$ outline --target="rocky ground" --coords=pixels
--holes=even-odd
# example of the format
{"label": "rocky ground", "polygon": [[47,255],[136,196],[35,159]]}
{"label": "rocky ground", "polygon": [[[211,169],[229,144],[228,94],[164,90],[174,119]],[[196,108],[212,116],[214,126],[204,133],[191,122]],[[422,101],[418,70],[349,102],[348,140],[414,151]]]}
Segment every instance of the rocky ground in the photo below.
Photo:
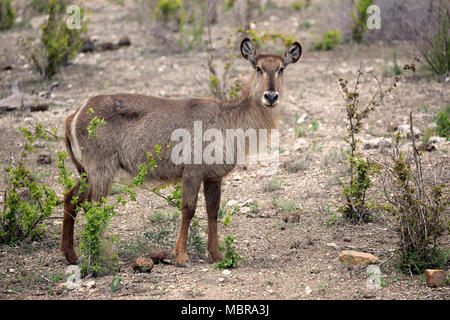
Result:
{"label": "rocky ground", "polygon": [[[179,268],[171,264],[156,264],[150,273],[134,273],[132,260],[117,247],[121,268],[116,277],[122,281],[116,292],[111,290],[112,275],[83,279],[72,289],[63,289],[67,267],[58,250],[62,211],[59,207],[49,221],[48,236],[42,241],[12,247],[0,246],[0,299],[340,299],[450,299],[450,287],[428,288],[423,275],[404,275],[395,268],[395,252],[398,240],[393,217],[379,212],[371,223],[356,225],[340,220],[337,209],[342,203],[342,184],[345,180],[345,110],[335,71],[351,82],[355,81],[358,67],[364,72],[361,83],[361,96],[366,100],[378,88],[371,74],[377,75],[386,89],[392,82],[393,77],[382,77],[383,70],[392,66],[392,53],[396,52],[399,65],[412,62],[417,50],[411,42],[343,44],[333,51],[315,51],[311,49],[314,37],[322,32],[320,7],[314,6],[297,12],[290,8],[290,1],[277,1],[278,7],[267,11],[255,21],[257,30],[277,31],[292,35],[303,44],[304,50],[299,63],[288,67],[285,73],[285,93],[281,105],[280,142],[281,146],[280,167],[275,176],[258,175],[258,167],[238,168],[226,178],[222,195],[230,207],[236,205],[240,208],[233,216],[229,226],[219,225],[220,238],[231,235],[235,236],[235,250],[244,258],[234,270],[216,270],[206,257],[192,254],[190,268]],[[11,112],[0,115],[0,167],[4,165],[19,152],[23,142],[17,128],[24,126],[30,128],[41,122],[45,128],[57,127],[59,135],[63,135],[63,120],[87,98],[99,94],[126,92],[177,98],[209,96],[207,59],[206,52],[171,53],[158,46],[145,26],[136,19],[137,6],[134,1],[125,1],[125,7],[106,1],[82,1],[90,11],[89,35],[93,38],[114,43],[124,36],[129,36],[132,45],[115,50],[80,54],[51,81],[41,82],[18,44],[20,37],[34,34],[43,18],[38,16],[23,27],[0,33],[0,93],[5,97],[11,94],[11,83],[20,80],[20,91],[35,94],[44,91],[55,81],[60,85],[52,91],[49,110],[38,112]],[[389,138],[390,127],[408,124],[409,112],[413,111],[415,128],[422,133],[433,126],[433,115],[450,103],[449,83],[425,76],[405,74],[392,94],[365,122],[359,137],[364,143],[381,138]],[[110,232],[118,236],[119,244],[131,244],[141,235],[147,225],[144,221],[156,211],[169,210],[164,200],[145,190],[139,190],[137,203],[128,203],[112,221]],[[339,260],[340,251],[349,249],[371,253],[377,257],[381,271],[381,287],[370,290],[370,277],[365,266],[348,267]],[[438,139],[434,144],[435,150],[423,154],[424,169],[449,183],[449,143]],[[227,35],[235,31],[232,15],[227,13],[211,28],[215,48],[223,48]],[[57,171],[55,165],[37,164],[33,158],[29,161],[41,179],[62,193],[62,189],[57,183]],[[62,142],[51,142],[38,145],[36,157],[45,153],[55,163],[57,151],[65,148]],[[362,154],[382,160],[388,157],[391,148],[376,146],[362,150]],[[201,191],[197,213],[201,234],[205,240],[206,216],[203,193]],[[244,59],[233,61],[233,71],[245,75],[251,68]],[[299,213],[299,219],[285,221],[285,215],[293,212]],[[402,150],[410,151],[411,140],[402,139]],[[299,30],[298,23],[308,20],[312,27]],[[217,50],[217,64],[223,63],[223,51]],[[448,235],[443,238],[443,248],[450,249]],[[371,196],[374,200],[381,195],[378,191],[373,191]],[[374,180],[374,189],[379,190],[379,179]],[[81,227],[81,220],[76,229],[76,238]],[[0,183],[0,190],[4,189],[4,179]]]}

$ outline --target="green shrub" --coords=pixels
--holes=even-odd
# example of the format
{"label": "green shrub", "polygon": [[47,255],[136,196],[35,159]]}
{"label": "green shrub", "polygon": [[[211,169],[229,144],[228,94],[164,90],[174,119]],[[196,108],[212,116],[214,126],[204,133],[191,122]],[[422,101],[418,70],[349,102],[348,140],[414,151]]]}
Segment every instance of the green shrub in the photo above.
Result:
{"label": "green shrub", "polygon": [[215,268],[218,269],[236,268],[238,266],[238,262],[245,260],[237,253],[236,252],[234,248],[233,249],[234,237],[232,236],[227,236],[219,246],[220,251],[221,250],[225,250],[222,261],[215,263]]}
{"label": "green shrub", "polygon": [[194,49],[199,49],[203,48],[203,42],[202,38],[204,31],[205,23],[207,18],[207,14],[206,8],[202,0],[194,0],[190,6],[182,6],[180,10],[179,19],[179,31],[180,35],[179,40],[179,45],[181,49],[185,50],[190,51]]}
{"label": "green shrub", "polygon": [[448,9],[440,7],[437,17],[437,25],[436,32],[433,38],[428,40],[426,45],[419,45],[419,48],[425,60],[425,65],[428,69],[432,70],[435,75],[446,75],[450,70],[450,36],[449,32],[450,28],[450,15]]}
{"label": "green shrub", "polygon": [[298,1],[291,3],[291,6],[294,10],[299,11],[304,7],[304,3],[299,1]]}
{"label": "green shrub", "polygon": [[314,47],[315,50],[332,50],[342,41],[342,37],[340,31],[338,30],[332,30],[324,33],[323,32],[322,39],[317,40],[313,47]]}
{"label": "green shrub", "polygon": [[65,64],[76,55],[82,46],[82,40],[81,36],[87,29],[87,22],[83,20],[83,10],[81,7],[81,29],[69,29],[66,22],[64,6],[58,0],[49,0],[48,7],[48,18],[42,27],[42,34],[40,42],[37,46],[31,46],[30,58],[43,79],[49,79],[58,72],[60,67]]}
{"label": "green shrub", "polygon": [[424,180],[420,154],[417,150],[412,125],[412,113],[410,113],[411,133],[413,145],[414,168],[406,161],[403,152],[399,150],[399,133],[394,140],[394,151],[392,155],[392,164],[388,165],[389,169],[386,173],[387,177],[384,189],[386,198],[391,206],[390,210],[394,215],[397,221],[397,232],[399,239],[399,250],[398,265],[402,271],[420,273],[429,268],[443,268],[449,257],[449,253],[439,248],[440,240],[444,234],[450,230],[450,219],[448,214],[449,196],[448,188],[443,184],[436,182],[434,178],[428,184]]}
{"label": "green shrub", "polygon": [[[30,5],[32,9],[38,13],[43,14],[48,12],[49,6],[51,1],[49,0],[32,0]],[[66,0],[57,0],[56,2],[61,6],[61,10],[64,11],[66,10],[67,5],[68,1]]]}
{"label": "green shrub", "polygon": [[10,163],[5,169],[7,185],[5,193],[4,205],[4,209],[0,214],[0,244],[10,244],[19,243],[25,240],[37,240],[42,238],[46,230],[45,219],[52,215],[54,209],[58,204],[58,199],[55,192],[47,184],[39,182],[30,169],[26,167],[26,157],[34,151],[33,143],[39,139],[50,140],[50,137],[40,124],[35,127],[34,132],[24,128],[19,129],[23,134],[26,140],[23,151],[18,161]]}
{"label": "green shrub", "polygon": [[265,193],[266,192],[271,192],[276,191],[281,189],[281,183],[276,179],[272,179],[265,185],[263,189]]}
{"label": "green shrub", "polygon": [[156,18],[164,20],[166,23],[170,19],[177,16],[177,14],[179,11],[181,7],[181,0],[158,0],[155,11],[154,13]]}
{"label": "green shrub", "polygon": [[304,29],[308,29],[313,25],[310,22],[306,21],[300,23],[299,22],[298,27],[300,30]]}
{"label": "green shrub", "polygon": [[15,12],[11,6],[11,0],[0,0],[0,30],[4,30],[8,29],[14,25]]}
{"label": "green shrub", "polygon": [[440,111],[436,114],[435,119],[436,127],[435,129],[438,135],[442,137],[446,137],[447,140],[450,140],[450,105],[447,105],[445,109],[445,110]]}
{"label": "green shrub", "polygon": [[383,78],[384,77],[388,77],[400,75],[402,74],[402,71],[400,67],[398,66],[395,52],[393,52],[393,63],[392,67],[388,67],[386,66],[382,73]]}
{"label": "green shrub", "polygon": [[231,216],[239,210],[239,206],[235,205],[232,210],[226,209],[227,201],[222,201],[221,207],[219,208],[218,213],[218,221],[223,223],[226,227],[227,226],[230,224],[231,220]]}
{"label": "green shrub", "polygon": [[[359,89],[362,73],[359,69],[357,79],[353,90],[349,89],[349,82],[341,77],[337,77],[345,102],[347,120],[346,124],[347,134],[344,141],[350,146],[350,153],[348,156],[348,183],[343,185],[343,192],[345,199],[345,204],[338,209],[346,220],[357,223],[371,221],[371,205],[368,200],[368,189],[372,186],[371,177],[377,170],[377,166],[369,160],[363,158],[361,154],[357,151],[357,145],[359,141],[356,136],[360,131],[362,127],[362,121],[367,118],[370,112],[374,111],[376,107],[381,103],[385,95],[380,86],[377,91],[365,105],[362,105],[361,98],[359,94]],[[394,83],[385,93],[391,92],[399,80],[397,76]]]}
{"label": "green shrub", "polygon": [[83,217],[86,222],[83,227],[81,234],[81,239],[79,245],[79,250],[83,257],[81,264],[81,273],[83,277],[89,274],[96,276],[116,273],[118,270],[118,258],[117,254],[112,254],[112,243],[117,242],[117,237],[106,237],[105,234],[112,217],[116,215],[116,206],[112,205],[106,205],[106,199],[104,198],[99,202],[84,202],[81,206],[85,210]]}
{"label": "green shrub", "polygon": [[351,11],[350,15],[353,21],[352,32],[352,38],[355,42],[359,43],[362,41],[364,32],[367,30],[367,8],[373,4],[373,0],[358,0],[355,4],[356,13]]}

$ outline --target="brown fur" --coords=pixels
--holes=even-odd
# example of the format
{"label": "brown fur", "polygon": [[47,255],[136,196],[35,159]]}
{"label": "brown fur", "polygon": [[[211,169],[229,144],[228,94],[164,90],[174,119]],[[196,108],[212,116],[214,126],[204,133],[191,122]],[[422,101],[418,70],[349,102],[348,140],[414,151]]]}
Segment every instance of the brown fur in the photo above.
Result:
{"label": "brown fur", "polygon": [[[257,60],[256,64],[265,70],[265,75],[254,71],[240,98],[230,101],[225,101],[214,99],[198,99],[180,100],[166,99],[134,94],[101,95],[93,97],[66,120],[66,144],[70,155],[79,173],[86,172],[90,190],[79,201],[89,200],[95,201],[108,194],[110,186],[119,169],[123,169],[133,176],[137,175],[139,164],[146,162],[146,153],[153,150],[156,144],[162,146],[161,160],[157,161],[157,168],[148,172],[148,180],[171,181],[182,180],[182,223],[174,251],[176,265],[185,265],[189,260],[186,250],[186,244],[189,225],[196,208],[199,189],[203,182],[208,218],[208,249],[213,261],[221,261],[222,255],[218,248],[217,229],[217,216],[220,203],[222,178],[232,171],[236,164],[174,164],[171,160],[171,149],[165,148],[171,141],[171,133],[176,129],[183,128],[193,134],[194,121],[202,121],[203,132],[210,128],[220,129],[223,133],[226,129],[273,129],[277,127],[279,112],[278,108],[264,105],[261,99],[267,89],[281,91],[282,76],[275,73],[286,58],[278,56],[258,55],[253,51]],[[78,258],[73,248],[73,232],[76,206],[70,202],[78,189],[78,185],[65,194],[61,244],[60,248],[68,263],[74,263]],[[87,128],[94,115],[106,121],[96,129],[97,137],[89,140]],[[251,44],[247,42],[246,47],[254,50]],[[89,108],[94,110],[94,114],[87,113]],[[295,60],[287,63],[297,62],[299,55]]]}

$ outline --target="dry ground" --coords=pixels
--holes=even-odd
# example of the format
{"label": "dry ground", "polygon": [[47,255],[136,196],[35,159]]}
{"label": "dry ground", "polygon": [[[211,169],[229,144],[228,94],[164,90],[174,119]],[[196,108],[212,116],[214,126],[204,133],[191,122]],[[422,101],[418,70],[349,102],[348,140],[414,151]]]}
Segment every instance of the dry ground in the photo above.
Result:
{"label": "dry ground", "polygon": [[[344,181],[344,158],[345,113],[334,70],[354,82],[359,64],[365,72],[362,83],[362,94],[367,96],[377,88],[369,72],[380,76],[395,50],[399,65],[413,61],[416,50],[412,42],[368,43],[357,46],[344,44],[329,53],[310,50],[314,37],[322,31],[316,24],[322,18],[316,6],[299,12],[290,9],[288,1],[277,1],[280,8],[268,11],[257,22],[257,29],[292,34],[303,43],[304,51],[299,63],[288,67],[285,73],[285,94],[281,108],[281,164],[288,164],[299,160],[299,171],[293,172],[280,168],[275,176],[259,176],[255,167],[237,169],[225,180],[223,200],[234,200],[240,207],[240,211],[232,216],[231,225],[219,227],[220,236],[234,235],[235,249],[245,260],[227,276],[212,267],[207,258],[193,256],[191,268],[178,268],[172,265],[159,264],[148,274],[134,274],[130,261],[119,255],[121,269],[117,276],[123,279],[120,288],[113,294],[110,289],[112,275],[96,278],[95,288],[54,292],[67,267],[58,250],[62,211],[60,207],[56,211],[47,238],[43,241],[16,247],[0,246],[0,298],[7,299],[341,299],[450,299],[450,287],[434,289],[427,287],[422,276],[403,275],[396,270],[390,258],[398,243],[392,216],[380,214],[369,224],[353,225],[338,219],[333,223],[342,200],[340,183]],[[63,68],[56,78],[59,84],[52,97],[52,108],[48,111],[29,114],[12,113],[0,116],[0,165],[4,166],[11,154],[19,152],[22,141],[17,128],[23,126],[31,127],[40,122],[47,128],[56,127],[62,136],[64,118],[88,97],[99,94],[125,92],[171,97],[196,97],[209,95],[206,52],[170,54],[156,47],[145,26],[135,20],[136,6],[132,0],[122,7],[107,1],[83,1],[91,12],[88,34],[102,41],[116,41],[125,34],[131,38],[132,46],[115,51],[78,55],[72,64]],[[392,96],[386,100],[386,106],[375,111],[366,122],[360,137],[364,140],[387,135],[389,125],[407,123],[409,111],[414,110],[416,127],[422,132],[432,124],[432,115],[450,103],[449,84],[425,77],[405,76]],[[37,17],[28,26],[0,33],[1,65],[11,64],[14,69],[0,72],[1,91],[6,96],[13,80],[21,80],[21,90],[29,93],[43,91],[49,83],[42,83],[17,45],[19,37],[34,33],[30,26],[39,22]],[[166,209],[165,201],[148,192],[138,191],[138,203],[128,203],[111,222],[111,233],[119,235],[119,243],[131,242],[142,230],[141,215]],[[344,247],[374,253],[382,262],[382,288],[375,290],[368,290],[366,268],[347,268],[337,258]],[[444,177],[448,183],[449,143],[440,143],[435,152],[424,154],[425,167],[431,169],[438,163],[444,163]],[[286,224],[281,220],[282,210],[276,208],[272,201],[277,198],[294,203],[301,208],[300,222]],[[213,27],[213,40],[217,49],[223,45],[227,34],[233,32],[232,18],[229,14]],[[56,182],[57,173],[53,166],[39,165],[32,163],[42,179],[61,191]],[[37,153],[49,153],[55,163],[57,151],[65,147],[62,142],[42,144]],[[206,229],[204,199],[201,193],[197,212],[202,229]],[[245,60],[238,60],[233,64],[237,71],[245,74],[250,68]],[[258,204],[259,212],[249,212],[243,209],[250,199]],[[296,26],[305,19],[313,23],[311,28],[301,30]],[[271,180],[276,180],[280,188],[272,191],[264,190]],[[383,158],[387,152],[364,150],[365,154]],[[295,137],[295,128],[301,126],[306,133],[300,138]],[[386,88],[393,78],[382,78]],[[444,241],[444,247],[449,249],[448,236]],[[305,120],[298,125],[296,116]]]}

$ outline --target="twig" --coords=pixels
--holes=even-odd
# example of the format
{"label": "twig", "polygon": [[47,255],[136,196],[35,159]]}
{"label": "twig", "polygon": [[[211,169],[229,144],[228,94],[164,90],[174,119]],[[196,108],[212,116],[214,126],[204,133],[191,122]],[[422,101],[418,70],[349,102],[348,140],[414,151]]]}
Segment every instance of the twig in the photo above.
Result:
{"label": "twig", "polygon": [[380,266],[384,264],[397,254],[396,250],[392,255],[390,255],[387,259],[380,263],[379,264]]}

